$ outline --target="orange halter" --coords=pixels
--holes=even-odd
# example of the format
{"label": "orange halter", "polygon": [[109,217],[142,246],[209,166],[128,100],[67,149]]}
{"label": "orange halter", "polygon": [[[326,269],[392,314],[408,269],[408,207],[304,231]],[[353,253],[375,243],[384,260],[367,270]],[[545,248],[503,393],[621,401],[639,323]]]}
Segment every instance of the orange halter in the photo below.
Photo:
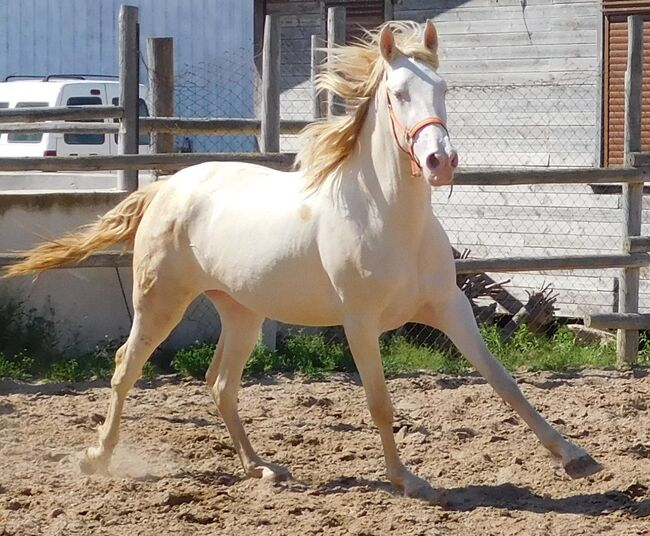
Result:
{"label": "orange halter", "polygon": [[[438,125],[442,127],[448,135],[448,131],[445,122],[440,118],[436,116],[429,117],[419,122],[414,126],[410,130],[403,126],[397,117],[395,113],[390,100],[390,96],[387,95],[387,99],[389,114],[391,119],[392,131],[396,142],[399,148],[410,157],[411,165],[411,170],[412,176],[416,176],[421,173],[422,167],[414,152],[414,145],[417,134],[425,127],[431,125]],[[404,148],[398,137],[396,129],[398,127],[407,144],[407,148]]]}

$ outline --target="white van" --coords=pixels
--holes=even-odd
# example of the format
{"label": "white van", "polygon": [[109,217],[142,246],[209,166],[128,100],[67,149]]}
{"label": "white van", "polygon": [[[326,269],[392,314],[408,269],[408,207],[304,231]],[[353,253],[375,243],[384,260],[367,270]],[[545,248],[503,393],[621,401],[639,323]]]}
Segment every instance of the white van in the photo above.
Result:
{"label": "white van", "polygon": [[[89,75],[51,75],[43,78],[33,79],[13,79],[9,77],[0,83],[0,108],[56,107],[86,105],[119,105],[119,82]],[[94,134],[76,133],[72,134],[54,133],[14,133],[0,133],[0,156],[12,157],[31,156],[68,156],[113,155],[118,153],[117,134]],[[148,116],[145,86],[140,85],[140,94],[139,111],[141,116]],[[141,135],[139,153],[149,154],[149,135]],[[115,121],[106,118],[105,122]]]}

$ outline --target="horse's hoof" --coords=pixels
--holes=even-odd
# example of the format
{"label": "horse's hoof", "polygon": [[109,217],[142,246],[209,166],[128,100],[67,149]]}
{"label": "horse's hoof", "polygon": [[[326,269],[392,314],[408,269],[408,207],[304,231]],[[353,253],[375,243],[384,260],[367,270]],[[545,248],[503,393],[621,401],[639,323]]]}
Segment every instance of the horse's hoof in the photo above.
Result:
{"label": "horse's hoof", "polygon": [[88,475],[95,474],[107,474],[108,464],[105,458],[94,453],[93,448],[90,448],[85,451],[83,456],[79,463],[79,465],[81,472]]}
{"label": "horse's hoof", "polygon": [[441,506],[443,506],[447,503],[445,493],[439,490],[434,489],[427,481],[415,475],[411,474],[406,478],[404,479],[403,490],[405,496]]}
{"label": "horse's hoof", "polygon": [[257,465],[248,471],[249,477],[257,478],[271,482],[277,482],[286,481],[291,479],[291,475],[288,469],[278,464],[270,463],[264,463]]}
{"label": "horse's hoof", "polygon": [[585,454],[577,458],[566,463],[564,466],[566,473],[573,479],[583,478],[591,475],[603,470],[603,466],[597,462],[588,454]]}

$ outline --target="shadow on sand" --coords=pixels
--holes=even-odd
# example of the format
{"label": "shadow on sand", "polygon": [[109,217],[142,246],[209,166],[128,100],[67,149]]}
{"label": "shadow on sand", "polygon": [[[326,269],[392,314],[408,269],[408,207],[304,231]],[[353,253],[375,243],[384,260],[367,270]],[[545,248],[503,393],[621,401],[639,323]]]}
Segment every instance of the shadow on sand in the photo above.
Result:
{"label": "shadow on sand", "polygon": [[[616,490],[603,493],[582,494],[561,498],[555,498],[539,495],[526,488],[509,484],[499,485],[478,485],[447,489],[436,489],[444,498],[443,507],[448,511],[467,512],[483,507],[544,513],[577,514],[597,516],[623,511],[634,517],[650,517],[650,499],[646,498],[635,499],[631,494]],[[350,490],[363,491],[384,491],[397,496],[397,491],[387,482],[346,477],[339,477],[319,486],[317,493],[324,495],[343,493]]]}

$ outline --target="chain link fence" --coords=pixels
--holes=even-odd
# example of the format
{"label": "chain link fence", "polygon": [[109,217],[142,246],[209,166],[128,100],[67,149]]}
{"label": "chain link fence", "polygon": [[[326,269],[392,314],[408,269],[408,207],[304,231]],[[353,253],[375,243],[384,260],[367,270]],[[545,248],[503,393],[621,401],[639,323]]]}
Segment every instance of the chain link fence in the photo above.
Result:
{"label": "chain link fence", "polygon": [[[592,73],[557,76],[551,81],[485,85],[455,83],[449,75],[447,101],[449,129],[464,168],[598,167],[600,163],[600,96],[597,77]],[[446,189],[433,192],[433,210],[447,232],[457,255],[477,258],[611,253],[620,251],[622,217],[619,185],[527,185],[523,186],[456,186],[450,198]],[[553,333],[561,323],[581,318],[587,311],[616,311],[618,270],[597,270],[477,274],[457,279],[473,302],[480,322],[497,325],[507,339],[514,318],[517,327],[526,324],[535,332]],[[242,66],[239,54],[226,55],[220,65],[196,65],[182,69],[177,76],[176,95],[178,115],[192,117],[254,117],[259,114],[255,64]],[[285,119],[310,119],[312,115],[312,88],[308,39],[299,46],[282,46],[281,117]],[[210,151],[254,151],[259,148],[254,136],[177,136],[177,150]],[[219,335],[212,305],[205,298],[194,303],[187,316],[209,340]],[[448,342],[431,329],[409,324],[399,333],[423,344],[446,347]],[[282,136],[281,151],[293,152],[299,147],[296,136]]]}

